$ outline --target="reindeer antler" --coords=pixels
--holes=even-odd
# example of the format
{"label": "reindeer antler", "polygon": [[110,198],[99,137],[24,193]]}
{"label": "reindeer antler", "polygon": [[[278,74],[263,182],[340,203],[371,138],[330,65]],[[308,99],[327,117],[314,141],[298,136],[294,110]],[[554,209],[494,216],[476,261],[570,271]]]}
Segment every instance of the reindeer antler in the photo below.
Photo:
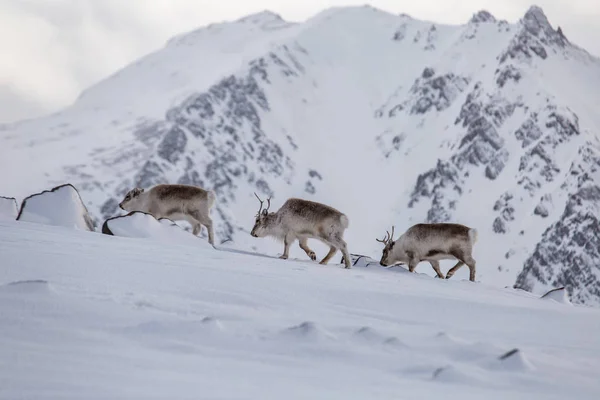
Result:
{"label": "reindeer antler", "polygon": [[264,201],[260,199],[258,195],[254,192],[254,193],[256,197],[259,201],[260,203],[260,207],[258,213],[258,215],[260,215]]}
{"label": "reindeer antler", "polygon": [[394,230],[394,226],[392,226],[392,232],[390,235],[389,231],[386,230],[386,235],[383,240],[376,238],[376,241],[386,244],[391,241],[393,241]]}
{"label": "reindeer antler", "polygon": [[[260,199],[258,195],[254,192],[255,196],[256,196],[260,203],[260,207],[257,215],[261,215],[259,214],[261,213],[264,201]],[[267,200],[267,209],[266,207],[265,211],[268,211],[270,207],[270,201],[271,197],[270,196]]]}

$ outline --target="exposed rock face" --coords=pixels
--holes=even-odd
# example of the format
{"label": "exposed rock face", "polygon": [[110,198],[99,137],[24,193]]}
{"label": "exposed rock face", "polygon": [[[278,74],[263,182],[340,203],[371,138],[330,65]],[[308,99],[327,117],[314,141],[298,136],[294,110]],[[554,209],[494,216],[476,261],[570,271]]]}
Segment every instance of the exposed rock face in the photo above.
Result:
{"label": "exposed rock face", "polygon": [[545,232],[531,257],[526,262],[522,271],[518,276],[515,287],[531,291],[537,286],[546,287],[565,286],[573,302],[579,303],[600,304],[600,187],[595,185],[586,185],[571,196],[559,221],[551,225]]}
{"label": "exposed rock face", "polygon": [[553,29],[550,24],[542,9],[536,6],[532,6],[527,12],[520,22],[522,27],[521,31],[515,37],[511,42],[509,46],[500,56],[500,63],[503,63],[510,59],[520,59],[525,60],[534,57],[538,57],[543,60],[547,59],[549,51],[554,51],[553,45],[563,47],[568,43],[564,35]]}
{"label": "exposed rock face", "polygon": [[420,78],[416,80],[410,90],[412,96],[410,100],[403,104],[403,108],[408,108],[411,114],[424,114],[432,110],[441,111],[449,107],[459,94],[464,91],[469,82],[467,78],[457,76],[452,73],[436,76],[434,70],[430,68],[426,68]]}
{"label": "exposed rock face", "polygon": [[452,163],[439,160],[435,168],[419,176],[409,202],[407,206],[414,207],[415,203],[425,198],[429,199],[431,207],[427,213],[427,222],[445,222],[450,220],[451,216],[451,211],[455,208],[455,204],[462,194],[462,187],[463,181],[460,177],[458,168]]}
{"label": "exposed rock face", "polygon": [[496,22],[496,18],[489,12],[485,10],[481,10],[473,15],[471,19],[470,18],[470,23],[481,23],[492,22]]}

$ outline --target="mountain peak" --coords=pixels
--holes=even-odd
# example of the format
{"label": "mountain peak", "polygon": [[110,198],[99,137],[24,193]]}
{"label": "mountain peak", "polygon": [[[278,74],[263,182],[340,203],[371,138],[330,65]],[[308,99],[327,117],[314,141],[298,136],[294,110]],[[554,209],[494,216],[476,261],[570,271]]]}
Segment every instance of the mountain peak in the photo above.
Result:
{"label": "mountain peak", "polygon": [[285,22],[285,20],[278,14],[269,10],[264,10],[251,14],[250,14],[238,19],[236,22],[240,22],[261,23],[267,22],[278,21]]}
{"label": "mountain peak", "polygon": [[481,10],[474,14],[470,20],[470,23],[479,23],[492,22],[496,22],[496,18],[489,12],[485,10]]}
{"label": "mountain peak", "polygon": [[548,30],[553,30],[542,8],[536,5],[532,5],[527,11],[523,17],[522,21],[529,32],[536,34],[541,30],[547,31]]}

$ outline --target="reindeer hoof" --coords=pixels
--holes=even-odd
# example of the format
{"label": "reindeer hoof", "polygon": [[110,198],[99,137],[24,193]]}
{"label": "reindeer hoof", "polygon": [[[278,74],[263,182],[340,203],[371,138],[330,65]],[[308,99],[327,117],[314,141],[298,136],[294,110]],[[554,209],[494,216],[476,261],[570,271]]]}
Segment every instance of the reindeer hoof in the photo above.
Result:
{"label": "reindeer hoof", "polygon": [[315,261],[316,259],[316,253],[314,251],[310,251],[312,252],[309,252],[308,256],[309,256],[311,260]]}
{"label": "reindeer hoof", "polygon": [[286,255],[282,255],[278,258],[281,259],[285,259],[283,260],[288,259],[288,256]]}

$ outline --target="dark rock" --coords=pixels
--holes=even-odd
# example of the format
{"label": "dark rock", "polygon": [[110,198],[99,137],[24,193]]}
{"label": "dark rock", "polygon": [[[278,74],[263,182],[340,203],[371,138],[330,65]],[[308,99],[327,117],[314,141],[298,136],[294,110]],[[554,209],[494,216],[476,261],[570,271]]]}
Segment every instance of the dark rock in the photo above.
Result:
{"label": "dark rock", "polygon": [[410,106],[410,114],[424,114],[433,109],[441,111],[449,107],[457,96],[468,86],[469,79],[457,76],[451,73],[434,77],[434,71],[426,68],[422,73],[422,77],[416,80],[410,90],[414,98],[404,103],[404,107]]}
{"label": "dark rock", "polygon": [[584,184],[569,199],[562,215],[558,221],[553,224],[546,230],[531,256],[525,262],[524,267],[517,279],[514,287],[529,291],[533,290],[534,286],[559,287],[565,287],[572,302],[579,303],[600,304],[600,282],[598,278],[600,265],[600,186]]}
{"label": "dark rock", "polygon": [[425,79],[433,77],[433,76],[435,73],[434,69],[429,67],[428,67],[424,69],[421,76]]}
{"label": "dark rock", "polygon": [[493,223],[493,231],[496,233],[503,234],[507,232],[506,222],[502,219],[500,217],[496,217]]}
{"label": "dark rock", "polygon": [[552,203],[552,198],[550,194],[545,194],[540,200],[540,202],[536,207],[534,210],[534,215],[538,215],[542,217],[543,218],[545,218],[549,216],[549,208],[551,207]]}
{"label": "dark rock", "polygon": [[496,22],[496,20],[494,16],[489,12],[485,10],[481,10],[473,15],[470,20],[470,23],[481,23],[492,22]]}
{"label": "dark rock", "polygon": [[165,136],[157,148],[157,152],[158,156],[172,163],[176,163],[185,152],[185,148],[187,143],[187,137],[184,131],[177,126],[173,126]]}
{"label": "dark rock", "polygon": [[542,136],[542,132],[538,126],[536,122],[536,115],[534,112],[531,117],[524,122],[519,129],[515,132],[515,136],[518,140],[522,142],[522,147],[524,148],[528,146],[532,143],[537,140]]}
{"label": "dark rock", "polygon": [[508,81],[511,80],[518,84],[522,76],[518,69],[512,65],[507,65],[501,70],[496,73],[497,76],[496,81],[497,85],[502,89]]}
{"label": "dark rock", "polygon": [[411,208],[418,202],[425,198],[430,200],[431,207],[427,215],[427,222],[443,222],[451,220],[450,212],[455,208],[455,200],[459,198],[462,193],[462,181],[459,177],[458,170],[452,163],[438,160],[436,167],[426,173],[419,175],[414,189],[413,189],[408,206]]}
{"label": "dark rock", "polygon": [[311,170],[313,169],[309,170],[309,175],[311,178],[315,178],[321,180],[323,179],[321,175],[315,170]]}
{"label": "dark rock", "polygon": [[313,184],[309,181],[307,181],[305,185],[305,190],[306,192],[311,194],[315,194],[316,190]]}

